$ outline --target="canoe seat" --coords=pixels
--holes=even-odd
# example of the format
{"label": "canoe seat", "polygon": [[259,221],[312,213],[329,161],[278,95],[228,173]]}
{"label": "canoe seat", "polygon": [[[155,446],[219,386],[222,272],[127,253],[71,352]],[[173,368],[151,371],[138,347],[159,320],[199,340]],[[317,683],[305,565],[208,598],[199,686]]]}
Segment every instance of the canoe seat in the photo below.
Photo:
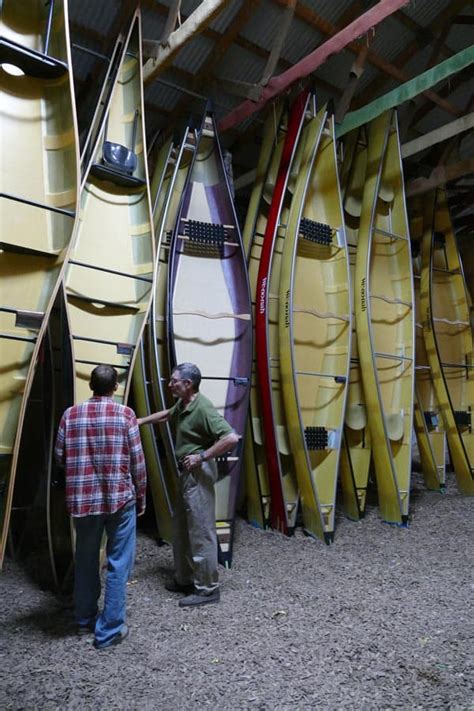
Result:
{"label": "canoe seat", "polygon": [[280,454],[285,455],[290,455],[291,449],[287,434],[287,431],[285,427],[281,425],[277,425],[276,430],[278,447]]}
{"label": "canoe seat", "polygon": [[319,426],[306,426],[304,432],[306,446],[308,450],[322,450],[328,448],[328,431],[326,428]]}
{"label": "canoe seat", "polygon": [[30,77],[48,80],[59,78],[68,72],[68,66],[63,62],[50,56],[19,44],[5,37],[0,37],[0,64],[10,64],[18,68],[26,75]]}
{"label": "canoe seat", "polygon": [[307,218],[302,218],[299,228],[299,231],[303,238],[319,244],[330,245],[333,239],[333,231],[330,225],[325,224],[314,221]]}
{"label": "canoe seat", "polygon": [[[102,151],[102,159],[101,163],[93,163],[91,167],[91,173],[96,177],[102,180],[107,180],[122,187],[129,187],[133,188],[142,187],[146,184],[144,179],[133,176],[137,168],[138,162],[135,147],[139,112],[137,108],[134,115],[134,120],[132,134],[132,147],[128,148],[121,144],[104,140]],[[105,136],[108,126],[108,120],[107,118],[104,134]]]}
{"label": "canoe seat", "polygon": [[252,417],[252,421],[253,431],[253,436],[255,443],[259,445],[263,445],[263,440],[261,428],[261,424],[259,418]]}
{"label": "canoe seat", "polygon": [[346,409],[345,418],[345,424],[349,427],[354,430],[359,430],[364,429],[367,425],[367,417],[366,406],[363,404],[356,404],[354,405],[348,405]]}
{"label": "canoe seat", "polygon": [[391,441],[398,441],[403,438],[404,430],[404,418],[402,413],[394,413],[386,415],[385,420],[388,436]]}

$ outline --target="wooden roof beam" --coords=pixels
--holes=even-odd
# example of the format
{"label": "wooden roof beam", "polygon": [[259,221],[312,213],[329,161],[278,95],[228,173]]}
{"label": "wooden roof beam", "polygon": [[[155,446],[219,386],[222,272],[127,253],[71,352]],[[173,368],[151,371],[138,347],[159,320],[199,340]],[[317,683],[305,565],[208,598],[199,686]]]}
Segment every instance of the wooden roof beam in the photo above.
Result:
{"label": "wooden roof beam", "polygon": [[285,72],[272,78],[262,92],[262,97],[257,103],[248,100],[239,106],[226,116],[221,123],[221,130],[226,130],[236,125],[260,109],[270,100],[287,89],[298,80],[306,77],[314,71],[332,55],[337,53],[353,42],[355,38],[363,34],[401,7],[407,4],[409,0],[380,0],[380,2],[357,19],[317,48],[303,59]]}
{"label": "wooden roof beam", "polygon": [[[442,32],[444,27],[449,27],[452,15],[457,13],[466,3],[466,0],[452,0],[448,4],[433,20],[430,25],[430,33],[432,38],[437,32]],[[402,69],[408,61],[422,48],[429,44],[427,35],[422,33],[418,33],[416,39],[412,40],[394,59],[392,63]],[[370,83],[356,99],[355,106],[361,106],[369,102],[379,93],[386,81],[385,76],[379,76]],[[448,56],[451,56],[455,53],[443,44],[443,49]],[[402,13],[400,12],[393,16],[399,18]]]}
{"label": "wooden roof beam", "polygon": [[[299,17],[322,33],[331,37],[340,31],[338,27],[320,17],[314,12],[308,8],[301,5],[297,5],[295,15]],[[367,57],[368,62],[389,76],[396,79],[401,82],[408,81],[410,77],[393,64],[387,61],[375,52],[369,50]],[[426,95],[431,101],[439,105],[453,115],[457,116],[461,114],[452,106],[448,102],[441,98],[433,91],[429,91]],[[357,55],[362,48],[362,43],[353,41],[346,45],[346,48]],[[382,7],[388,0],[380,0],[380,2],[373,8],[369,12]],[[286,0],[273,0],[282,5]],[[361,105],[358,100],[357,106]],[[403,3],[404,6],[409,3]]]}
{"label": "wooden roof beam", "polygon": [[145,64],[143,68],[144,83],[147,84],[153,81],[163,69],[170,65],[176,55],[184,45],[194,37],[201,33],[224,8],[228,4],[226,0],[204,0],[199,6],[183,23],[180,27],[171,34],[168,38],[166,46],[160,46],[157,52],[156,58],[150,58]]}
{"label": "wooden roof beam", "polygon": [[405,159],[430,147],[468,130],[474,127],[474,112],[453,121],[420,137],[402,145],[401,150],[402,158]]}
{"label": "wooden roof beam", "polygon": [[443,166],[439,166],[433,170],[428,178],[420,177],[408,182],[405,189],[406,197],[410,197],[415,195],[422,194],[441,186],[452,180],[474,173],[474,158],[469,158],[457,163]]}

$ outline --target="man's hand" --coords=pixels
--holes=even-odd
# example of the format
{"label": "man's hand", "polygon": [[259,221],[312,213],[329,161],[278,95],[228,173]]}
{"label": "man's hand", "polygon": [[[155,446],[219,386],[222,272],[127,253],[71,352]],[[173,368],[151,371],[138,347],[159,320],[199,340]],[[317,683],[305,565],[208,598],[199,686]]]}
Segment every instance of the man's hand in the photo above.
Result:
{"label": "man's hand", "polygon": [[182,469],[187,472],[189,472],[200,467],[203,461],[200,454],[190,454],[182,458],[181,463]]}

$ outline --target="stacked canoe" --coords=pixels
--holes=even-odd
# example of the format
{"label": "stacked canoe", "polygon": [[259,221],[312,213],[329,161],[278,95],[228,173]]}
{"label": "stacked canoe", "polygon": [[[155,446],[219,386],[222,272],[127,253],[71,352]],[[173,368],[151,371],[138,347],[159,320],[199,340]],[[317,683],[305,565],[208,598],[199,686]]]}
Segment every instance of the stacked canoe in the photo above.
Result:
{"label": "stacked canoe", "polygon": [[[79,158],[68,30],[67,3],[61,0],[48,4],[26,1],[4,0],[0,21],[0,85],[2,98],[0,115],[2,167],[1,180],[0,307],[1,366],[0,371],[0,562],[5,551],[24,417],[42,343],[48,324],[48,320],[61,279],[72,236],[79,192]],[[42,352],[47,361],[47,346]]]}

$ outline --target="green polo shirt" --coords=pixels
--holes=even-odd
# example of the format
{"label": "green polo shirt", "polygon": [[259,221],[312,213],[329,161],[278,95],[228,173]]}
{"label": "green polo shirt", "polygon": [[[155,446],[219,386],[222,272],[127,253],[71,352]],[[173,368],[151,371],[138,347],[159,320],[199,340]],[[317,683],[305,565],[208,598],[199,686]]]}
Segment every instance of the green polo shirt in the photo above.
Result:
{"label": "green polo shirt", "polygon": [[210,400],[199,392],[194,400],[185,407],[180,399],[169,411],[170,423],[174,434],[176,455],[178,460],[187,455],[196,453],[207,449],[224,436],[234,431],[222,415],[218,412]]}

